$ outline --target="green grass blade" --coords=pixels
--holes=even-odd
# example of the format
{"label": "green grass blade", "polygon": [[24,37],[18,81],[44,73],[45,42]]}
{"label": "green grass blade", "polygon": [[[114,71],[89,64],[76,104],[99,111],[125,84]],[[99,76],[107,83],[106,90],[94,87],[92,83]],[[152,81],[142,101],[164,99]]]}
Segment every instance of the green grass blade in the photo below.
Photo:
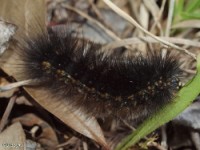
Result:
{"label": "green grass blade", "polygon": [[186,8],[186,12],[191,12],[195,11],[195,10],[200,8],[200,1],[198,0],[193,0],[189,1],[189,2]]}
{"label": "green grass blade", "polygon": [[184,0],[176,0],[175,5],[175,9],[174,10],[176,14],[180,14],[183,10],[184,4]]}
{"label": "green grass blade", "polygon": [[175,5],[173,17],[173,22],[175,22],[181,19],[181,15],[180,17],[181,12],[183,12],[184,2],[184,0],[176,0],[175,3]]}
{"label": "green grass blade", "polygon": [[144,137],[162,125],[168,122],[174,118],[179,114],[192,103],[195,98],[199,95],[200,91],[200,55],[198,56],[197,65],[197,71],[198,69],[196,76],[183,87],[177,94],[176,98],[170,103],[166,105],[152,116],[152,117],[147,119],[143,124],[139,126],[137,130],[135,131],[130,135],[125,138],[116,148],[116,150],[125,150],[132,146],[142,138]]}
{"label": "green grass blade", "polygon": [[182,17],[184,20],[189,19],[200,19],[200,13],[192,13],[185,12],[181,13]]}

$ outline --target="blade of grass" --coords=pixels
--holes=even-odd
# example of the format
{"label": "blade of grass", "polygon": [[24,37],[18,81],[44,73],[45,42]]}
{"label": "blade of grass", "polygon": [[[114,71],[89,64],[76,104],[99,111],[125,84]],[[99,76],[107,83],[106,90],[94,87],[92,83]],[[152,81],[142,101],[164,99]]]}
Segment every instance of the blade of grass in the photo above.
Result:
{"label": "blade of grass", "polygon": [[200,13],[192,13],[186,12],[182,12],[181,15],[184,20],[189,19],[200,19]]}
{"label": "blade of grass", "polygon": [[193,0],[185,2],[187,1],[185,0],[176,0],[175,10],[174,14],[174,18],[173,22],[175,23],[180,21],[191,19],[199,19],[200,17],[199,13],[200,9],[200,1],[198,0]]}
{"label": "blade of grass", "polygon": [[174,11],[173,22],[174,23],[179,22],[177,21],[181,20],[181,12],[183,12],[184,4],[184,0],[176,0],[175,5]]}
{"label": "blade of grass", "polygon": [[170,103],[166,105],[152,116],[152,117],[147,119],[143,124],[139,126],[137,130],[135,130],[132,134],[128,136],[117,146],[115,150],[125,150],[132,146],[142,138],[150,133],[162,125],[168,122],[178,115],[180,113],[192,103],[195,98],[199,95],[200,91],[200,55],[198,55],[197,66],[197,71],[198,69],[196,76],[185,85],[177,94],[176,98]]}
{"label": "blade of grass", "polygon": [[187,7],[186,8],[186,12],[189,12],[187,13],[195,11],[196,9],[200,7],[200,1],[198,0],[191,0],[193,1],[189,1],[189,3]]}
{"label": "blade of grass", "polygon": [[183,11],[184,1],[185,0],[176,0],[175,7],[175,15],[179,14]]}

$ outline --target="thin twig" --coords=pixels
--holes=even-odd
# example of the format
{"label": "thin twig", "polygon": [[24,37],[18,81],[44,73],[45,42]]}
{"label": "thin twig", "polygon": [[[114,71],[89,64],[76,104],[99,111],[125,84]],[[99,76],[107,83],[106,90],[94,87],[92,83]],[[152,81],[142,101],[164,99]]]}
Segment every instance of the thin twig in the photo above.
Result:
{"label": "thin twig", "polygon": [[[139,44],[143,44],[144,42],[153,43],[158,43],[160,42],[156,40],[151,37],[132,37],[134,38],[129,38],[121,40],[122,41],[117,41],[111,42],[102,47],[102,49],[114,49],[118,47],[127,46],[125,45]],[[179,44],[184,45],[182,44],[189,46],[200,47],[200,42],[196,41],[194,41],[187,39],[180,38],[168,37],[158,37],[161,39],[168,41],[172,43]]]}
{"label": "thin twig", "polygon": [[168,148],[167,141],[167,136],[166,129],[166,125],[163,125],[161,128],[161,137],[162,141],[161,142],[161,146],[167,149]]}
{"label": "thin twig", "polygon": [[[105,26],[95,19],[94,19],[85,13],[75,8],[70,6],[71,5],[63,4],[62,5],[62,6],[72,11],[73,11],[81,16],[85,18],[89,21],[95,24],[100,27],[103,31],[113,39],[119,41],[121,41],[121,38],[119,37],[113,32],[109,29],[105,27]],[[128,46],[124,46],[128,49],[130,49],[132,48]],[[102,49],[103,51],[105,50],[103,49]]]}
{"label": "thin twig", "polygon": [[122,119],[121,119],[124,124],[133,131],[137,130],[131,125],[131,124],[126,121]]}
{"label": "thin twig", "polygon": [[0,133],[1,133],[7,123],[7,121],[13,107],[17,97],[15,94],[13,97],[11,97],[6,109],[1,120],[0,127]]}
{"label": "thin twig", "polygon": [[181,69],[184,71],[190,74],[196,75],[194,74],[198,73],[194,70],[188,69]]}
{"label": "thin twig", "polygon": [[157,26],[160,30],[161,34],[160,32],[160,35],[163,35],[162,31],[163,33],[161,25],[159,22],[163,13],[165,7],[166,1],[167,0],[163,0],[162,3],[161,7],[159,11],[158,16],[153,24],[150,29],[150,32],[153,31],[156,26],[157,24]]}
{"label": "thin twig", "polygon": [[157,143],[155,142],[151,142],[147,143],[147,146],[152,147],[154,147],[159,150],[166,150],[166,149]]}
{"label": "thin twig", "polygon": [[100,12],[97,8],[96,5],[95,5],[93,0],[87,0],[88,2],[91,6],[93,10],[97,16],[100,20],[104,20]]}
{"label": "thin twig", "polygon": [[162,34],[162,29],[161,25],[159,21],[161,14],[160,16],[160,12],[159,8],[156,3],[155,0],[143,0],[144,5],[146,6],[151,13],[153,17],[154,21],[154,28],[156,24],[157,26],[161,32]]}
{"label": "thin twig", "polygon": [[190,133],[192,141],[196,150],[200,150],[200,145],[199,140],[200,142],[200,137],[199,132],[195,131],[191,131]]}
{"label": "thin twig", "polygon": [[0,92],[2,92],[10,90],[14,88],[20,87],[26,85],[31,85],[35,84],[35,80],[33,79],[28,79],[30,80],[26,80],[13,83],[3,86],[0,86]]}
{"label": "thin twig", "polygon": [[110,30],[113,32],[115,31],[113,30],[111,25],[107,24],[101,13],[94,3],[94,1],[92,0],[87,0],[88,2],[91,6],[93,10],[97,16],[104,26],[105,26]]}
{"label": "thin twig", "polygon": [[172,22],[173,17],[174,9],[175,0],[170,0],[169,10],[168,11],[167,24],[165,34],[165,36],[169,37],[170,35],[170,33]]}
{"label": "thin twig", "polygon": [[164,40],[154,35],[146,30],[133,19],[133,18],[123,11],[109,0],[103,0],[108,6],[120,16],[129,22],[133,25],[137,27],[137,28],[141,30],[148,35],[162,43],[168,46],[172,47],[176,49],[184,52],[189,55],[196,60],[196,55],[195,55],[187,50],[178,46],[174,44]]}
{"label": "thin twig", "polygon": [[121,40],[116,34],[109,29],[105,27],[105,26],[95,19],[94,19],[85,13],[69,5],[65,4],[61,4],[61,5],[69,10],[70,10],[78,14],[84,18],[86,18],[86,19],[100,27],[105,33],[109,35],[112,39],[117,40]]}

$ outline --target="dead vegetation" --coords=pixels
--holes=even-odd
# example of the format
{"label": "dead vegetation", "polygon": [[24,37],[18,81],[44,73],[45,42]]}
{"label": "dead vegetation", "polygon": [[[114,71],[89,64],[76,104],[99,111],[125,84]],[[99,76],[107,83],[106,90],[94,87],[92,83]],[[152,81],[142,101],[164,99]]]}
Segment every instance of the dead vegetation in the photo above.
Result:
{"label": "dead vegetation", "polygon": [[[181,15],[181,12],[177,12],[175,5],[179,5],[178,1],[168,1],[164,0],[160,1],[152,0],[126,0],[122,1],[118,0],[111,1],[121,9],[116,8],[109,0],[77,0],[47,0],[44,6],[40,4],[39,8],[32,4],[31,0],[23,0],[24,8],[22,14],[31,8],[36,10],[40,9],[46,12],[46,21],[47,26],[61,25],[66,24],[71,30],[76,32],[78,36],[100,43],[105,44],[105,49],[112,49],[118,47],[124,46],[129,49],[131,54],[136,54],[139,52],[145,53],[146,50],[158,47],[162,48],[164,53],[166,49],[173,50],[182,64],[181,67],[184,73],[182,81],[185,83],[196,73],[196,57],[199,53],[200,47],[200,34],[199,30],[200,26],[200,17],[185,17]],[[87,150],[114,149],[118,143],[132,131],[138,124],[121,121],[116,122],[108,118],[104,120],[92,118],[88,119],[80,110],[75,111],[63,101],[55,98],[47,99],[41,96],[46,94],[44,91],[27,88],[23,90],[20,88],[0,93],[0,114],[1,118],[0,127],[0,149],[24,148],[41,150],[46,149],[51,150]],[[199,99],[179,116],[147,137],[145,137],[136,145],[131,148],[131,150],[148,149],[154,149],[163,150],[170,149],[174,150],[185,149],[200,150],[200,138],[199,131],[200,127],[199,118],[200,111]],[[2,70],[0,73],[0,85],[6,85],[12,81],[15,73],[12,67],[7,64],[11,64],[16,60],[11,57],[8,49],[9,60],[3,55],[8,61],[1,66]],[[30,23],[26,17],[23,21],[11,22],[17,26],[24,26]],[[10,0],[0,0],[5,7],[0,14],[7,8],[11,7],[12,4]],[[41,19],[35,19],[42,22],[45,17],[40,14]],[[3,17],[9,20],[9,15],[4,14]],[[36,16],[32,15],[33,21]],[[194,12],[190,11],[191,15]],[[19,30],[16,36],[19,34]]]}

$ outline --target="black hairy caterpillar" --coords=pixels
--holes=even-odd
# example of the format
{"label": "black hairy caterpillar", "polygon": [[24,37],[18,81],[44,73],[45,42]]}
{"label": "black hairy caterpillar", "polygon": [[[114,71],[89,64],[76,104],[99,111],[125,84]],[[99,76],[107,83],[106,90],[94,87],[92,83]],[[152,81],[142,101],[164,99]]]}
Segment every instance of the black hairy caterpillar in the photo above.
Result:
{"label": "black hairy caterpillar", "polygon": [[169,52],[163,57],[159,52],[153,51],[149,51],[146,56],[141,55],[133,57],[125,57],[119,53],[114,54],[116,55],[105,56],[104,52],[101,49],[101,45],[72,36],[65,28],[49,28],[47,33],[42,33],[30,39],[26,39],[18,45],[20,50],[19,55],[23,63],[23,70],[21,70],[22,78],[23,80],[32,79],[36,81],[35,86],[37,88],[44,88],[50,91],[52,94],[62,98],[78,96],[77,100],[70,101],[75,107],[87,112],[90,115],[100,117],[114,116],[114,117],[128,120],[137,119],[148,116],[159,108],[164,104],[170,101],[176,91],[179,89],[180,85],[179,77],[181,73],[178,61]]}

